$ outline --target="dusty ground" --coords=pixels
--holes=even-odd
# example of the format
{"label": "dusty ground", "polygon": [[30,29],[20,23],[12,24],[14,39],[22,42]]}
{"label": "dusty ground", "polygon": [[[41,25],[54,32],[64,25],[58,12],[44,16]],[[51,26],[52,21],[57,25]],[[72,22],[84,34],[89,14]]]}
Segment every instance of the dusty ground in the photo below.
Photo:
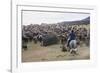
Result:
{"label": "dusty ground", "polygon": [[58,44],[56,45],[47,46],[47,47],[40,46],[40,43],[36,44],[33,43],[33,42],[29,42],[31,43],[28,43],[28,50],[26,51],[22,50],[22,62],[35,62],[39,61],[37,62],[42,61],[51,61],[66,60],[76,60],[89,59],[90,57],[90,51],[89,47],[87,47],[84,45],[80,46],[82,47],[79,46],[78,49],[78,55],[72,56],[74,55],[72,55],[68,52],[64,52],[60,51],[63,50],[59,47],[62,46]]}

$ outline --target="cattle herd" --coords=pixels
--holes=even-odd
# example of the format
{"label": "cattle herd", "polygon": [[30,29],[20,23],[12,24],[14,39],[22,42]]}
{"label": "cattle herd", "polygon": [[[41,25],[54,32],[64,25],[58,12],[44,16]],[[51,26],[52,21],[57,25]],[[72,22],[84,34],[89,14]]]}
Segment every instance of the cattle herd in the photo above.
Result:
{"label": "cattle herd", "polygon": [[90,44],[90,30],[89,26],[90,26],[89,24],[85,25],[87,24],[82,25],[84,24],[80,25],[74,24],[75,25],[65,24],[67,25],[55,24],[46,24],[42,23],[41,25],[35,24],[26,25],[22,25],[22,47],[24,50],[28,50],[27,45],[28,42],[32,42],[33,41],[36,45],[39,41],[40,43],[40,45],[44,47],[47,46],[55,44],[59,44],[63,45],[67,42],[68,36],[68,34],[72,31],[70,30],[74,30],[74,31],[76,35],[77,45],[79,45],[79,46],[83,44],[86,44],[84,45],[89,46]]}

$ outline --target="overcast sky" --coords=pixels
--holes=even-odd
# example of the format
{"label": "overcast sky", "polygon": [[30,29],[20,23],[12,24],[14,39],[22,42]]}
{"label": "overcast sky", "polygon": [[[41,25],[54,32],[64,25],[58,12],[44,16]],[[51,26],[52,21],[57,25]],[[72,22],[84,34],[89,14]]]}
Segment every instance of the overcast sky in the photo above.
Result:
{"label": "overcast sky", "polygon": [[69,21],[80,20],[85,18],[89,16],[90,16],[90,14],[78,13],[69,13],[71,12],[67,13],[59,13],[55,12],[57,13],[53,12],[41,12],[27,11],[23,11],[23,25],[35,24],[48,23],[55,23],[65,21]]}

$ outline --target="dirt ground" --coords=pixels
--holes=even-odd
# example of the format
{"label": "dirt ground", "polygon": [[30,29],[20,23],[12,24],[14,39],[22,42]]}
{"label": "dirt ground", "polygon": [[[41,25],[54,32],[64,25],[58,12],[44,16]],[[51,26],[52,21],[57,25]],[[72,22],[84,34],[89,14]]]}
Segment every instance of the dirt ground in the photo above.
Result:
{"label": "dirt ground", "polygon": [[40,43],[34,44],[34,42],[30,42],[29,44],[28,42],[28,50],[24,51],[26,50],[22,50],[22,62],[34,62],[49,61],[58,61],[63,60],[61,61],[68,60],[81,60],[85,59],[83,60],[90,59],[90,51],[89,47],[87,47],[84,45],[78,46],[78,52],[77,53],[79,54],[72,56],[74,55],[72,55],[68,52],[64,52],[60,51],[63,49],[59,47],[62,46],[60,44],[52,45],[46,47],[42,46],[40,46]]}

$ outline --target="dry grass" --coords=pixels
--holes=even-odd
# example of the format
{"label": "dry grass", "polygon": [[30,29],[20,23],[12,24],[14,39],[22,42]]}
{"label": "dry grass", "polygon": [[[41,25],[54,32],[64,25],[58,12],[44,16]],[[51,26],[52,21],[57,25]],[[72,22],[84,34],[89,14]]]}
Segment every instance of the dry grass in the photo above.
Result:
{"label": "dry grass", "polygon": [[60,51],[63,50],[59,47],[62,45],[58,44],[45,47],[41,46],[40,47],[40,43],[34,44],[33,42],[29,42],[31,43],[28,43],[28,50],[26,51],[22,50],[22,62],[33,62],[48,61],[52,61],[67,60],[79,60],[86,59],[90,59],[90,51],[89,47],[87,47],[84,45],[83,45],[80,47],[78,47],[78,55],[72,56],[74,55],[72,55],[68,52],[64,52]]}

